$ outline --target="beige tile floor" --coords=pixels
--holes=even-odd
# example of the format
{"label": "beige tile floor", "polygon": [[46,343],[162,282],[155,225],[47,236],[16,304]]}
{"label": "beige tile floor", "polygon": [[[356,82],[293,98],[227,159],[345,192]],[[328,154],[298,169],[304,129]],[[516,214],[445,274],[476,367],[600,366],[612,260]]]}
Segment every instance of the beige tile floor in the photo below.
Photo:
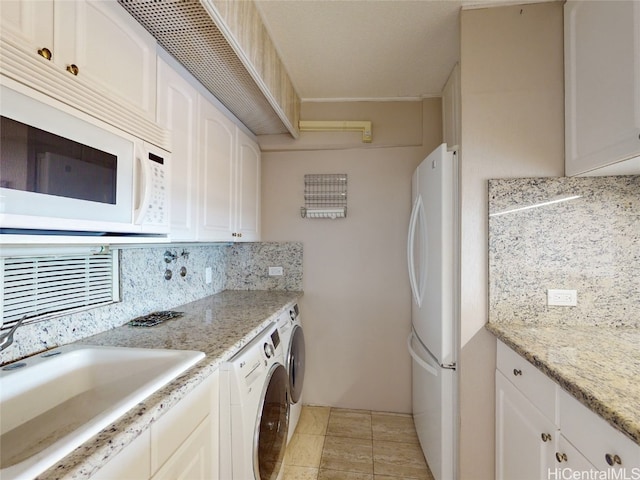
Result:
{"label": "beige tile floor", "polygon": [[408,415],[310,406],[304,406],[295,432],[286,451],[284,480],[433,480],[419,445],[412,418]]}

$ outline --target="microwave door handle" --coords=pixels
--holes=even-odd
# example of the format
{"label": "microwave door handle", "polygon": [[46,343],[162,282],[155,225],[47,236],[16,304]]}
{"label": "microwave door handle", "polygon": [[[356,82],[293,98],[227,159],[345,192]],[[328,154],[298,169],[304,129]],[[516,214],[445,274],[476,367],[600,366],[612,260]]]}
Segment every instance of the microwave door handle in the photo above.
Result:
{"label": "microwave door handle", "polygon": [[138,148],[136,148],[137,153],[136,158],[139,167],[140,175],[137,181],[137,190],[139,193],[139,203],[136,205],[134,213],[134,224],[141,224],[147,211],[150,201],[149,197],[150,195],[150,190],[149,185],[150,175],[148,162],[145,162],[142,154]]}

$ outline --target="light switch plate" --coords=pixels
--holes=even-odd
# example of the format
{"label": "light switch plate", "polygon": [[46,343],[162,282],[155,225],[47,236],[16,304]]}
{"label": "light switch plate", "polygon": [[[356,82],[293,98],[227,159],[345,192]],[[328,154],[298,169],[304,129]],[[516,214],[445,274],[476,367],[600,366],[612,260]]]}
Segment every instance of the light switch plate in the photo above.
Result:
{"label": "light switch plate", "polygon": [[547,304],[550,306],[577,306],[577,290],[549,289],[547,296]]}

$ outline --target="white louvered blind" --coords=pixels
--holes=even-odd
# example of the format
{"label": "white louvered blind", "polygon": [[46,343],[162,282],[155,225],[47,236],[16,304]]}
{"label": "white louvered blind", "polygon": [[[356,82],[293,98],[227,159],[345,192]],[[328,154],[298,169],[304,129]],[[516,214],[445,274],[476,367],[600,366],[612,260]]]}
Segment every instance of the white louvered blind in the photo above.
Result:
{"label": "white louvered blind", "polygon": [[2,274],[2,330],[8,329],[25,315],[31,318],[26,323],[40,320],[46,317],[70,313],[79,310],[111,303],[119,300],[117,250],[101,254],[88,254],[56,256],[1,258]]}

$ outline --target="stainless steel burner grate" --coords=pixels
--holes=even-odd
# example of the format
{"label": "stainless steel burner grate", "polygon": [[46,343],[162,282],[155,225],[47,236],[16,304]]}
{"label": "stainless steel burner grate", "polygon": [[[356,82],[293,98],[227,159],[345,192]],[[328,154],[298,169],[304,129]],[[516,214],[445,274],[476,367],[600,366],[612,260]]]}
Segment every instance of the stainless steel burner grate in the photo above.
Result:
{"label": "stainless steel burner grate", "polygon": [[138,327],[151,327],[159,324],[167,320],[181,317],[183,314],[183,312],[171,311],[157,311],[143,316],[137,317],[127,323],[131,326]]}

